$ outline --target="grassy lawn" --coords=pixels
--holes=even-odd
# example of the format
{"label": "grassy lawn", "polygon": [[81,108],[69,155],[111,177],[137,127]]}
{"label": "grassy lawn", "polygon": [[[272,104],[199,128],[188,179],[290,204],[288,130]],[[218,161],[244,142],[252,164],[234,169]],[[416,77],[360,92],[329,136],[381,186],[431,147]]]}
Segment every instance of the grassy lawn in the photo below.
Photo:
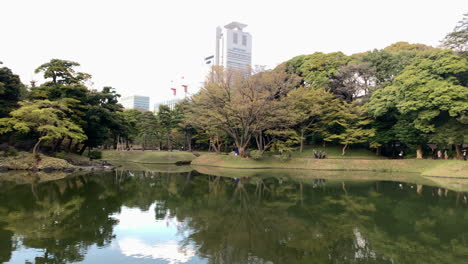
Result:
{"label": "grassy lawn", "polygon": [[327,152],[327,158],[336,159],[386,159],[386,157],[377,156],[375,153],[369,150],[360,148],[353,148],[351,145],[351,148],[347,150],[346,156],[342,156],[342,148],[339,146],[325,146],[327,147],[319,146],[313,146],[309,145],[305,146],[303,152],[296,151],[292,153],[292,157],[313,157],[313,150],[322,151]]}
{"label": "grassy lawn", "polygon": [[105,160],[111,161],[130,162],[156,164],[173,164],[179,162],[187,162],[192,161],[195,157],[192,153],[188,152],[175,151],[171,152],[167,151],[141,151],[102,151],[102,159]]}
{"label": "grassy lawn", "polygon": [[229,155],[203,155],[192,161],[192,164],[198,166],[216,166],[226,168],[249,169],[298,169],[321,170],[358,171],[394,172],[417,173],[421,175],[432,176],[468,177],[468,162],[455,160],[427,160],[405,159],[400,160],[380,159],[327,159],[297,158],[293,158],[287,161],[284,161],[276,157],[267,157],[260,160],[256,160]]}

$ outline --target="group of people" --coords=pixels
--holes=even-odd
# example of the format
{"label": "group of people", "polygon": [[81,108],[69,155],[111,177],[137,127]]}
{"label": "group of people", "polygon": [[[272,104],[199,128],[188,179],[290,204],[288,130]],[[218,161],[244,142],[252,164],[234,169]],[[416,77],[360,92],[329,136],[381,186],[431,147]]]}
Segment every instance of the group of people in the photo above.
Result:
{"label": "group of people", "polygon": [[436,150],[438,151],[433,150],[433,159],[449,159],[448,151],[445,149],[442,153],[442,150],[438,149],[440,150]]}
{"label": "group of people", "polygon": [[[433,159],[449,159],[449,155],[447,149],[445,149],[442,153],[442,150],[441,149],[437,150],[438,151],[433,150],[433,156],[432,154]],[[466,148],[462,150],[463,161],[464,160],[468,160],[468,150]]]}

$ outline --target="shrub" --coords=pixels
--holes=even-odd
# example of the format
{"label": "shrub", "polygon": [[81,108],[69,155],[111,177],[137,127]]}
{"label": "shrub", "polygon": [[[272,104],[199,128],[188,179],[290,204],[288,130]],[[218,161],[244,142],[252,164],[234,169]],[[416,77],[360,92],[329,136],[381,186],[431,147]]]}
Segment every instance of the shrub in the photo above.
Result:
{"label": "shrub", "polygon": [[[18,156],[18,152],[14,147],[10,146],[6,146],[0,153],[3,155],[1,156],[7,157],[11,157]],[[4,153],[1,153],[2,152]]]}
{"label": "shrub", "polygon": [[280,156],[281,161],[285,162],[290,160],[291,158],[291,153],[289,152],[283,152]]}
{"label": "shrub", "polygon": [[93,150],[89,152],[88,157],[91,159],[101,159],[102,157],[102,152],[97,150]]}
{"label": "shrub", "polygon": [[255,160],[258,160],[262,158],[263,156],[263,152],[258,150],[252,150],[250,153],[250,157]]}

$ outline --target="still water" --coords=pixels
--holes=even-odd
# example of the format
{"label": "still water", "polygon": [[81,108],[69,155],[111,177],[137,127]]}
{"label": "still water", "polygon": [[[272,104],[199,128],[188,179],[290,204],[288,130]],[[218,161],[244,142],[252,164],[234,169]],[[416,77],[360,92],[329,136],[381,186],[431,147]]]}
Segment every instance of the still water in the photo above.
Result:
{"label": "still water", "polygon": [[9,175],[0,181],[0,263],[229,263],[253,263],[257,264],[300,263],[468,263],[468,216],[467,193],[456,184],[388,175],[383,177],[363,176],[356,174],[350,176],[321,174],[293,177],[295,171],[266,171],[241,178],[214,172],[209,175],[187,169],[166,168],[152,171],[122,170],[115,172],[75,175],[63,179],[38,182]]}

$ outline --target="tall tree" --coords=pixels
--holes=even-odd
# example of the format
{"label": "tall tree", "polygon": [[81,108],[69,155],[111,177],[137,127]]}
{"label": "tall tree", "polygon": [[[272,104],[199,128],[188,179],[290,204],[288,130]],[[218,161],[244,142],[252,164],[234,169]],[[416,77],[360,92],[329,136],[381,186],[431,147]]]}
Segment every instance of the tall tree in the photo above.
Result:
{"label": "tall tree", "polygon": [[9,112],[18,107],[18,103],[25,92],[25,86],[21,82],[19,76],[13,73],[9,68],[5,67],[1,67],[0,70],[0,118],[8,116]]}
{"label": "tall tree", "polygon": [[53,59],[48,62],[43,64],[36,69],[34,73],[43,73],[44,79],[51,79],[52,84],[71,84],[82,83],[90,79],[92,77],[89,74],[75,71],[75,67],[81,66],[76,62],[65,60],[57,59]]}
{"label": "tall tree", "polygon": [[197,95],[193,97],[194,107],[194,115],[199,118],[203,118],[210,121],[213,128],[219,129],[225,131],[233,140],[238,149],[241,156],[246,156],[246,149],[254,134],[267,129],[275,124],[281,110],[280,98],[284,96],[289,90],[297,84],[297,79],[284,72],[263,72],[248,78],[242,73],[226,71],[214,68],[213,78],[208,80],[205,85]]}
{"label": "tall tree", "polygon": [[140,115],[139,121],[137,125],[140,140],[142,144],[143,150],[153,148],[157,145],[158,140],[160,140],[159,129],[159,125],[158,120],[154,113],[150,111],[146,111]]}
{"label": "tall tree", "polygon": [[342,155],[346,155],[346,152],[350,145],[369,142],[375,134],[375,129],[370,126],[372,120],[367,117],[366,107],[355,103],[350,104],[345,102],[335,102],[331,102],[333,106],[320,117],[320,121],[317,129],[322,135],[325,141],[332,142],[336,142],[342,145]]}
{"label": "tall tree", "polygon": [[292,120],[299,131],[300,141],[300,152],[304,151],[303,150],[305,137],[306,133],[310,130],[319,122],[320,118],[326,111],[330,111],[329,107],[334,104],[332,102],[337,100],[332,94],[327,92],[322,89],[316,89],[301,87],[290,92],[285,99],[289,112],[289,118]]}
{"label": "tall tree", "polygon": [[452,49],[465,55],[465,57],[467,56],[468,48],[468,13],[464,13],[462,20],[458,22],[453,31],[447,34],[442,42],[442,46],[448,48]]}
{"label": "tall tree", "polygon": [[304,79],[303,80],[302,84],[309,87],[315,88],[330,89],[331,77],[337,72],[339,67],[347,64],[350,60],[350,58],[341,52],[335,52],[326,54],[319,52],[317,52],[312,54],[303,56],[299,56],[287,61],[285,66],[281,65],[281,67],[285,67],[287,72],[296,74]]}
{"label": "tall tree", "polygon": [[[423,53],[419,56],[396,77],[393,85],[387,87],[374,93],[369,104],[370,113],[375,117],[380,117],[390,112],[397,113],[397,122],[394,127],[402,139],[413,138],[425,139],[436,132],[440,136],[443,131],[450,131],[438,129],[447,122],[458,122],[460,127],[467,126],[468,106],[468,90],[467,86],[468,66],[468,61],[449,50],[432,50]],[[422,159],[422,141],[417,146],[417,157]],[[414,144],[414,140],[409,140],[408,144]],[[409,133],[403,137],[402,133]],[[414,135],[417,130],[419,135]]]}
{"label": "tall tree", "polygon": [[354,62],[343,66],[339,67],[338,71],[333,75],[330,86],[331,86],[331,92],[349,103],[353,101],[359,97],[364,97],[369,95],[375,87],[377,81],[375,75],[375,71],[368,62]]}
{"label": "tall tree", "polygon": [[111,87],[104,87],[102,91],[90,90],[87,91],[85,100],[79,103],[84,106],[85,112],[82,118],[82,126],[87,138],[83,143],[80,153],[82,154],[87,147],[92,148],[102,145],[107,139],[112,137],[113,134],[122,133],[124,125],[118,115],[119,112],[123,111],[123,107],[117,102],[120,95],[116,93],[115,89]]}

